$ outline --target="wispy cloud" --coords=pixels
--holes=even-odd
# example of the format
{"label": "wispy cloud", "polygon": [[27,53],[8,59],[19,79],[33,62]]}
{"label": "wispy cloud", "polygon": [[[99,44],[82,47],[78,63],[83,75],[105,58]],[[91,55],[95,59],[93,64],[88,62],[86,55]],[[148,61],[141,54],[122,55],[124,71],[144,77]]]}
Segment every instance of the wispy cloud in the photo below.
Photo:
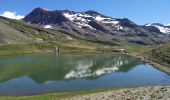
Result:
{"label": "wispy cloud", "polygon": [[4,13],[0,14],[0,16],[1,16],[12,19],[17,19],[18,20],[23,18],[25,17],[21,15],[17,15],[16,12],[5,11]]}

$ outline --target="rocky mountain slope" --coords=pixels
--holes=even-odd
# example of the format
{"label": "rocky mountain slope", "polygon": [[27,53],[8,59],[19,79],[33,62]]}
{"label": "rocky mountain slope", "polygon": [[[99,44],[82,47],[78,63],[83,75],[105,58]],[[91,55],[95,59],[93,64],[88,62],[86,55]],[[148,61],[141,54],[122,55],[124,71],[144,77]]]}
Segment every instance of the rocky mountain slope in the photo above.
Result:
{"label": "rocky mountain slope", "polygon": [[68,39],[69,37],[67,35],[63,34],[61,34],[61,32],[54,31],[50,30],[40,27],[32,25],[27,24],[20,21],[15,20],[2,17],[0,17],[0,45],[13,44],[22,44],[39,43],[48,42],[53,41],[58,42],[56,41],[62,38]]}
{"label": "rocky mountain slope", "polygon": [[64,32],[78,38],[97,42],[110,44],[115,45],[129,44],[138,45],[152,45],[161,44],[166,42],[169,41],[169,36],[168,36],[158,29],[157,27],[153,26],[146,26],[148,25],[142,26],[138,25],[126,18],[122,19],[109,17],[99,13],[95,11],[77,12],[66,10],[61,10],[49,11],[45,9],[41,8],[36,8],[23,19],[23,21],[27,23],[39,25],[44,27]]}
{"label": "rocky mountain slope", "polygon": [[145,26],[153,26],[159,29],[160,31],[161,32],[167,35],[170,35],[170,25],[165,25],[158,23],[154,23],[150,24],[146,24]]}
{"label": "rocky mountain slope", "polygon": [[20,31],[15,29],[15,28],[12,27],[12,24],[9,19],[8,19],[1,17],[0,18],[0,44],[11,44],[26,43],[30,43],[34,41],[33,39],[25,35]]}
{"label": "rocky mountain slope", "polygon": [[55,52],[57,46],[58,48],[59,46],[60,52],[112,52],[116,50],[117,52],[117,48],[113,49],[113,47],[109,45],[105,45],[88,41],[80,40],[82,39],[75,38],[65,33],[54,30],[48,29],[35,25],[25,23],[19,20],[15,20],[2,17],[0,17],[0,55],[22,54],[33,53]]}

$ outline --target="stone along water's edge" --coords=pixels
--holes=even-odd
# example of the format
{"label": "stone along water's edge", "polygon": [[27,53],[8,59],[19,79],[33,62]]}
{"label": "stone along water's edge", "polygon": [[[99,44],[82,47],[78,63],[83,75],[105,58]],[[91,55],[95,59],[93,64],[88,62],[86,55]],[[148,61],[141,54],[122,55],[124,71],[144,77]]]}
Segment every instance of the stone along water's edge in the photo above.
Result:
{"label": "stone along water's edge", "polygon": [[169,100],[170,98],[170,86],[155,86],[153,87],[146,87],[134,88],[120,89],[107,91],[103,92],[88,94],[84,95],[80,95],[69,98],[63,98],[63,100],[114,100],[112,99],[117,100],[159,100],[157,99],[165,100]]}

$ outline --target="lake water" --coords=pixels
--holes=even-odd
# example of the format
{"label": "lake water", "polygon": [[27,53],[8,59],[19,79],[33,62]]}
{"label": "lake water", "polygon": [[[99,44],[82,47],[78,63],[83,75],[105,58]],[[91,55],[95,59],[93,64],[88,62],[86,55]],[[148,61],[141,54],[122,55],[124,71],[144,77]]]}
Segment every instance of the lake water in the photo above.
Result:
{"label": "lake water", "polygon": [[77,91],[88,90],[107,89],[127,87],[153,86],[154,85],[170,85],[170,76],[156,69],[151,66],[146,64],[135,58],[131,57],[127,55],[117,54],[62,54],[54,55],[51,54],[47,55],[30,55],[16,56],[0,57],[0,95],[28,95],[45,93]]}

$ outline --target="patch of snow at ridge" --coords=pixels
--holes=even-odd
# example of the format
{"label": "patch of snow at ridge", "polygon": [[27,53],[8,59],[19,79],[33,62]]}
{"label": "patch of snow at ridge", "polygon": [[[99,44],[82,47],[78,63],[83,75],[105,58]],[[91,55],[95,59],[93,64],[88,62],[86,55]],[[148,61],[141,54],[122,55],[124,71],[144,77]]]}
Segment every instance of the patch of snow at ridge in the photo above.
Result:
{"label": "patch of snow at ridge", "polygon": [[160,26],[154,25],[153,26],[157,27],[160,31],[161,32],[166,34],[170,34],[170,28]]}
{"label": "patch of snow at ridge", "polygon": [[54,28],[50,25],[45,25],[44,28],[48,29],[52,29]]}
{"label": "patch of snow at ridge", "polygon": [[47,11],[50,11],[46,8],[40,8]]}
{"label": "patch of snow at ridge", "polygon": [[86,14],[84,14],[78,13],[78,16],[83,17],[90,17],[95,18],[93,16]]}
{"label": "patch of snow at ridge", "polygon": [[105,18],[100,16],[96,16],[95,19],[98,21],[102,21],[106,19],[112,19],[110,18]]}
{"label": "patch of snow at ridge", "polygon": [[89,15],[90,14],[81,13],[77,13],[73,14],[69,13],[63,13],[64,16],[73,22],[81,28],[85,26],[86,27],[88,27],[94,30],[96,30],[87,23],[91,21],[90,20],[89,18],[93,19],[100,22],[108,24],[112,24],[115,25],[119,23],[120,22],[115,20],[115,19],[107,17],[103,17],[99,15],[95,16]]}
{"label": "patch of snow at ridge", "polygon": [[118,21],[113,21],[115,20],[111,21],[101,21],[104,23],[117,24],[120,22]]}
{"label": "patch of snow at ridge", "polygon": [[94,28],[87,24],[82,22],[76,22],[76,23],[80,28],[84,27],[88,27],[92,29],[94,29]]}
{"label": "patch of snow at ridge", "polygon": [[81,17],[77,17],[76,20],[83,21],[84,22],[89,21]]}
{"label": "patch of snow at ridge", "polygon": [[118,21],[117,21],[114,19],[107,17],[96,16],[95,19],[96,20],[104,23],[113,24],[118,24],[120,22]]}
{"label": "patch of snow at ridge", "polygon": [[114,28],[116,28],[116,30],[128,30],[128,28],[123,27],[120,25],[113,25]]}
{"label": "patch of snow at ridge", "polygon": [[[79,14],[81,13],[74,14],[64,13],[63,15],[67,18],[73,22],[77,25],[79,25],[77,26],[81,28],[84,27],[88,27],[92,29],[95,29],[89,25],[88,26],[88,22],[91,20],[85,19],[87,17],[91,17],[93,16],[89,16],[85,14]],[[84,19],[84,17],[85,17],[85,18]]]}
{"label": "patch of snow at ridge", "polygon": [[[93,17],[85,14],[83,14],[79,13],[75,14],[64,13],[63,15],[67,18],[71,20],[72,21],[76,20],[85,21],[90,21],[86,19],[85,18],[87,17]],[[83,18],[83,17],[84,17],[84,18]]]}
{"label": "patch of snow at ridge", "polygon": [[169,25],[159,26],[161,25],[148,24],[144,25],[147,26],[153,26],[159,29],[160,31],[161,32],[165,34],[170,34],[170,28],[166,27]]}
{"label": "patch of snow at ridge", "polygon": [[150,24],[143,25],[146,26],[152,26],[152,24],[148,23]]}
{"label": "patch of snow at ridge", "polygon": [[77,18],[76,14],[74,14],[64,13],[63,15],[72,21],[75,20],[76,16]]}

